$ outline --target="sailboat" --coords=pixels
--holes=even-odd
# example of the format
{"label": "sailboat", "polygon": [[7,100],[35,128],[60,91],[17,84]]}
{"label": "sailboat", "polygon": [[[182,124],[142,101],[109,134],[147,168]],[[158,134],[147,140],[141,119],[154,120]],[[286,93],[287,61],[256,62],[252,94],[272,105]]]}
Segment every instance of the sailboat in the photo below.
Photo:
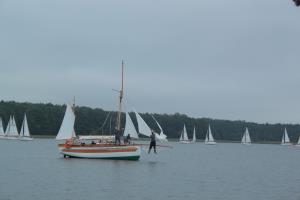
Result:
{"label": "sailboat", "polygon": [[30,141],[34,139],[30,136],[30,134],[27,120],[27,117],[25,113],[20,133],[20,135],[19,139],[22,141]]}
{"label": "sailboat", "polygon": [[165,135],[163,130],[161,126],[152,114],[152,117],[156,123],[160,130],[160,135],[159,133],[158,139],[163,142],[168,142],[167,135]]}
{"label": "sailboat", "polygon": [[193,137],[192,142],[195,143],[196,141],[196,132],[195,127],[194,125],[193,133]]}
{"label": "sailboat", "polygon": [[[78,142],[74,139],[76,135],[74,130],[75,116],[74,111],[70,105],[67,106],[64,118],[58,134],[56,138],[58,140],[66,140],[66,144],[58,144],[61,155],[62,153],[64,157],[69,157],[97,159],[105,159],[128,160],[139,160],[141,153],[141,148],[139,145],[129,144],[131,145],[126,144],[122,144],[118,145],[113,143],[108,143],[86,144]],[[117,122],[116,127],[118,132],[121,132],[122,128],[121,127],[122,100],[123,98],[123,72],[124,66],[122,61],[122,86],[119,92],[119,108],[117,118]]]}
{"label": "sailboat", "polygon": [[139,137],[137,132],[132,121],[130,116],[128,112],[126,112],[126,122],[124,131],[123,136],[125,137],[129,135],[130,133],[130,137],[133,138],[138,139]]}
{"label": "sailboat", "polygon": [[19,135],[16,124],[14,116],[10,116],[10,117],[7,127],[6,126],[5,137],[6,139],[13,140],[18,139]]}
{"label": "sailboat", "polygon": [[217,143],[215,142],[211,131],[210,125],[209,125],[205,140],[205,142],[204,143],[209,145],[213,145]]}
{"label": "sailboat", "polygon": [[282,139],[281,145],[291,145],[290,140],[286,129],[285,127],[284,133]]}
{"label": "sailboat", "polygon": [[5,139],[5,137],[3,125],[2,119],[0,116],[0,139]]}
{"label": "sailboat", "polygon": [[297,143],[296,146],[298,146],[299,148],[300,144],[300,135]]}
{"label": "sailboat", "polygon": [[[135,113],[138,125],[138,133],[147,137],[150,137],[151,133],[152,135],[152,131],[151,129],[140,115],[137,111],[134,111],[134,113]],[[160,141],[164,141],[166,140],[166,136],[163,134],[161,134],[155,133],[156,139],[158,139]]]}
{"label": "sailboat", "polygon": [[183,130],[180,137],[179,143],[181,143],[186,144],[191,143],[189,139],[188,138],[187,131],[186,130],[185,123],[183,129]]}
{"label": "sailboat", "polygon": [[248,129],[247,127],[243,135],[241,142],[243,144],[250,145],[251,144],[251,140]]}

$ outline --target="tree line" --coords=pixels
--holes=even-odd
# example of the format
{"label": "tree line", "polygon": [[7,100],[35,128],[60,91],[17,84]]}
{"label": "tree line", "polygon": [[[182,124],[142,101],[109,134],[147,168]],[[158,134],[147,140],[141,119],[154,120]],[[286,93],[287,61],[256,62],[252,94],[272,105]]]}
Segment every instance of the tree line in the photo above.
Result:
{"label": "tree line", "polygon": [[[300,125],[296,124],[262,124],[243,121],[237,121],[203,118],[191,118],[184,114],[177,113],[173,114],[159,114],[143,113],[141,116],[151,128],[158,132],[159,128],[154,121],[153,116],[159,122],[168,138],[179,138],[185,123],[188,134],[191,138],[194,126],[196,130],[197,139],[204,139],[209,123],[214,137],[217,140],[240,141],[245,128],[248,127],[252,141],[257,142],[280,142],[283,134],[284,128],[286,127],[292,142],[297,142],[300,135]],[[20,129],[24,115],[26,112],[30,131],[32,135],[56,135],[60,127],[66,107],[66,105],[57,105],[49,103],[30,103],[28,102],[22,103],[11,101],[0,101],[0,117],[2,118],[4,129],[7,126],[10,115],[14,115],[18,129]],[[82,106],[75,106],[75,113],[76,117],[75,126],[75,131],[78,135],[109,134],[113,132],[116,122],[116,112],[108,111],[98,108],[93,108]],[[138,127],[134,113],[129,113],[136,128]],[[123,112],[122,117],[122,128],[125,124],[125,115]]]}

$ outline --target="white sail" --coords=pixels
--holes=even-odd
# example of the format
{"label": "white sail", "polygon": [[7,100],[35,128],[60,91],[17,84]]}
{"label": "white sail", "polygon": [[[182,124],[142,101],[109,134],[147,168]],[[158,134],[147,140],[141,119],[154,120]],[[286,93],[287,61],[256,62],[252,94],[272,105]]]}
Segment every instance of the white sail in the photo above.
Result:
{"label": "white sail", "polygon": [[284,133],[282,139],[282,143],[280,144],[290,144],[290,140],[286,129],[285,127]]}
{"label": "white sail", "polygon": [[21,129],[20,134],[20,136],[25,137],[30,137],[30,134],[28,126],[27,117],[25,113],[24,118]]}
{"label": "white sail", "polygon": [[207,135],[206,133],[205,144],[216,144],[216,142],[214,140],[211,130],[211,129],[209,124]]}
{"label": "white sail", "polygon": [[0,116],[0,136],[4,136],[5,134],[4,133],[4,129],[2,119]]}
{"label": "white sail", "polygon": [[183,134],[183,140],[187,141],[188,139],[188,137],[185,125],[184,123]]}
{"label": "white sail", "polygon": [[160,134],[155,135],[159,138],[158,139],[167,141],[167,136],[165,135],[161,126],[158,122],[154,117],[153,115],[152,117],[156,123],[160,130]]}
{"label": "white sail", "polygon": [[10,137],[10,136],[14,137],[19,136],[18,131],[16,126],[16,122],[15,121],[14,116],[10,116],[10,119],[7,126],[6,130],[5,135]]}
{"label": "white sail", "polygon": [[151,133],[151,129],[149,127],[139,114],[135,111],[136,116],[138,125],[138,133],[143,135],[146,136],[150,137]]}
{"label": "white sail", "polygon": [[297,143],[297,145],[300,145],[300,135]]}
{"label": "white sail", "polygon": [[245,144],[251,144],[251,140],[249,132],[247,127],[245,131],[245,132],[242,138],[242,142],[240,143]]}
{"label": "white sail", "polygon": [[133,123],[130,116],[128,112],[126,112],[126,121],[124,133],[124,134],[122,135],[127,136],[129,133],[131,137],[134,138],[138,139],[139,138]]}
{"label": "white sail", "polygon": [[179,141],[182,141],[183,139],[183,132],[182,134],[181,132]]}
{"label": "white sail", "polygon": [[61,140],[70,139],[74,137],[76,137],[75,130],[74,132],[75,115],[72,108],[68,103],[67,105],[64,117],[60,128],[58,133],[56,137],[56,140]]}
{"label": "white sail", "polygon": [[193,137],[192,142],[196,142],[196,133],[195,126],[193,132]]}

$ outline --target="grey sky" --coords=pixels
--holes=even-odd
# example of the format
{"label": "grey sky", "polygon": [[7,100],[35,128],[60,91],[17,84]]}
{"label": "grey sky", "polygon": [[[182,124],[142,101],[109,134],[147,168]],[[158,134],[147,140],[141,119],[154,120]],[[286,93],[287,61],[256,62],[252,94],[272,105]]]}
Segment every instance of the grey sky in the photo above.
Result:
{"label": "grey sky", "polygon": [[126,109],[134,107],[141,112],[173,113],[178,112],[187,114],[194,117],[209,117],[223,119],[238,119],[259,122],[277,122],[300,123],[300,62],[299,58],[300,46],[300,11],[291,1],[273,0],[253,0],[249,1],[231,0],[222,1],[200,0],[85,0],[26,0],[0,0],[0,99],[21,101],[63,103],[72,101],[72,95],[76,95],[78,104],[112,110],[116,108],[116,94],[110,89],[119,88],[121,59],[125,60]]}

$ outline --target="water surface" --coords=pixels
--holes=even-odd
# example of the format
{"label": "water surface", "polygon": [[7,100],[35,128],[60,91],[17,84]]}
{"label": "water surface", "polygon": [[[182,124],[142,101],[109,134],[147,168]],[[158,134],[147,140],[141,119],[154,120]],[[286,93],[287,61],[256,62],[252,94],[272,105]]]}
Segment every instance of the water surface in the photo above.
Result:
{"label": "water surface", "polygon": [[300,148],[290,146],[255,144],[248,146],[237,144],[220,144],[209,146],[201,143],[193,144],[184,144],[170,143],[174,148],[170,150],[159,150],[158,155],[148,154],[144,151],[139,162],[131,161],[97,160],[75,159],[64,159],[58,152],[55,141],[50,139],[37,139],[30,142],[0,140],[0,200],[22,200],[27,199],[48,200],[52,199],[69,200],[79,199],[83,200],[102,199],[117,200],[164,199],[168,200],[183,199],[187,200],[203,199],[254,200],[279,200],[283,199],[300,200],[300,169]]}

